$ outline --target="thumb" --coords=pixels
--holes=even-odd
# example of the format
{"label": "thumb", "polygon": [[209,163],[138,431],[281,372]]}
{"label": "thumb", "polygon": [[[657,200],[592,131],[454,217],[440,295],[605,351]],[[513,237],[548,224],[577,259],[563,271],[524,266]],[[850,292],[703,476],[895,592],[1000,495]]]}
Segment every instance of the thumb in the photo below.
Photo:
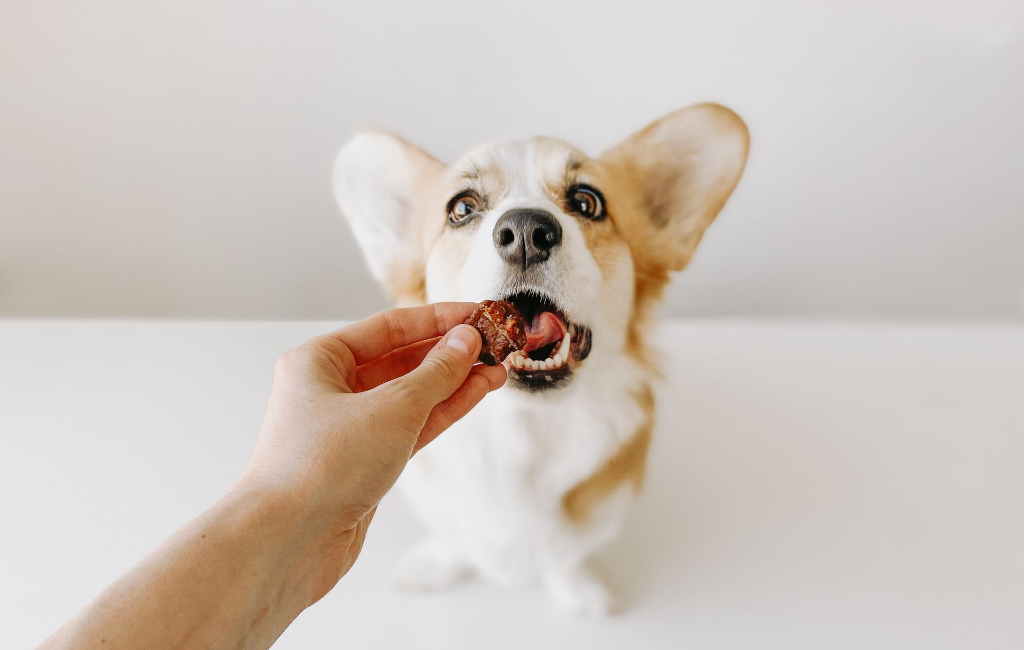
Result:
{"label": "thumb", "polygon": [[434,347],[417,367],[399,379],[403,389],[421,406],[428,411],[441,402],[449,398],[465,381],[479,355],[482,343],[479,332],[470,325],[460,324],[448,332]]}

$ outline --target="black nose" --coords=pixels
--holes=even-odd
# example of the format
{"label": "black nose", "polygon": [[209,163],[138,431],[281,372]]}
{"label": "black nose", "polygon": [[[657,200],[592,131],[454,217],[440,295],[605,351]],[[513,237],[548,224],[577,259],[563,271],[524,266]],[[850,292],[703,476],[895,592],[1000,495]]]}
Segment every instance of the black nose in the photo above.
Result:
{"label": "black nose", "polygon": [[492,234],[495,247],[505,261],[526,268],[531,265],[545,261],[553,248],[560,244],[562,236],[562,230],[555,218],[547,211],[536,209],[518,208],[507,211],[496,223]]}

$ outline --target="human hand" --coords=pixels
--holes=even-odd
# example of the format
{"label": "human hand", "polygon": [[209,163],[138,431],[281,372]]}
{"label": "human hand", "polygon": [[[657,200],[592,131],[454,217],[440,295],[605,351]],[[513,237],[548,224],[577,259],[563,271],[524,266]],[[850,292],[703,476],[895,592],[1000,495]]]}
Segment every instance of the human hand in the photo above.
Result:
{"label": "human hand", "polygon": [[474,303],[442,303],[415,308],[389,310],[312,340],[282,355],[278,360],[266,415],[252,456],[235,489],[283,497],[305,513],[299,520],[304,539],[320,550],[322,568],[314,571],[312,601],[321,598],[353,564],[377,504],[392,486],[412,455],[473,408],[487,393],[503,385],[507,373],[502,366],[473,365],[481,349],[480,335],[472,326],[460,325],[476,307]]}

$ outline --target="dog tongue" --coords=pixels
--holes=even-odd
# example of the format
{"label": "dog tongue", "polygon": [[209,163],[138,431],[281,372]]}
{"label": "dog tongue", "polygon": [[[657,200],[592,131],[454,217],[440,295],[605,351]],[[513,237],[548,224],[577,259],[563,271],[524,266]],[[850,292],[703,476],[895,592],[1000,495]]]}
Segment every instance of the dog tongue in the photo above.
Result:
{"label": "dog tongue", "polygon": [[536,315],[533,320],[527,327],[527,342],[525,350],[530,351],[535,350],[556,341],[560,341],[568,330],[566,325],[558,315],[549,311],[543,311]]}

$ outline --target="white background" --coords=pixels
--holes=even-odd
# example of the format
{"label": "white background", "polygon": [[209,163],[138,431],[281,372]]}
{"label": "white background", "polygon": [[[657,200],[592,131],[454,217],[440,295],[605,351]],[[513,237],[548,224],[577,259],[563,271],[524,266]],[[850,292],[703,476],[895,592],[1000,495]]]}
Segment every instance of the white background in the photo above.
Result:
{"label": "white background", "polygon": [[839,2],[724,0],[697,2],[595,1],[409,2],[68,2],[0,0],[0,315],[39,315],[306,318],[358,317],[385,305],[331,199],[329,173],[334,153],[354,131],[370,126],[392,129],[449,161],[482,140],[548,134],[562,137],[595,154],[659,115],[696,101],[716,100],[735,108],[748,122],[754,139],[747,174],[690,268],[668,293],[667,314],[1014,319],[1024,315],[1024,55],[1020,2]]}

